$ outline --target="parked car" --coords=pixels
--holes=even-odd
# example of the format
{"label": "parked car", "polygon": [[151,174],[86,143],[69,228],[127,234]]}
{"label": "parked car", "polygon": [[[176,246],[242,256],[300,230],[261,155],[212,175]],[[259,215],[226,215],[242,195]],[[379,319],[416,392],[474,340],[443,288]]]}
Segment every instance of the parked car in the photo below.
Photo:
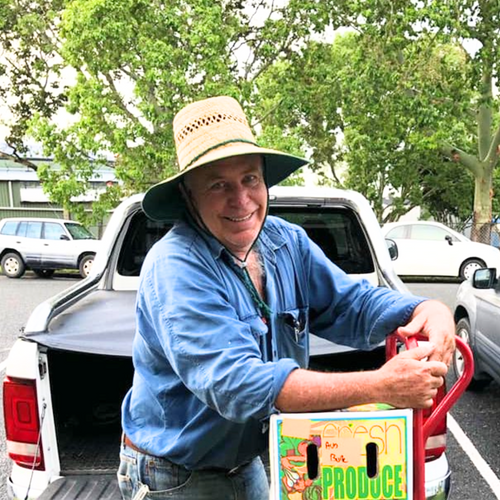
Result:
{"label": "parked car", "polygon": [[[457,335],[469,344],[473,353],[475,364],[475,370],[473,379],[469,386],[470,389],[482,389],[494,379],[500,384],[500,331],[498,326],[500,322],[500,285],[497,275],[497,269],[493,268],[479,269],[474,273],[473,278],[462,283],[457,292],[454,309]],[[453,364],[456,374],[460,375],[463,371],[463,357],[456,352]]]}
{"label": "parked car", "polygon": [[393,240],[396,244],[398,256],[394,262],[394,267],[397,274],[401,276],[449,276],[464,279],[470,279],[477,268],[494,267],[500,268],[500,251],[495,247],[485,244],[473,242],[466,237],[441,223],[428,221],[415,221],[413,222],[398,222],[385,224],[382,228],[383,233],[387,239]]}
{"label": "parked car", "polygon": [[31,269],[40,277],[48,278],[52,276],[56,269],[78,269],[81,277],[87,277],[101,242],[95,238],[90,231],[78,222],[68,220],[39,218],[6,218],[0,221],[0,260],[3,273],[10,278],[21,278],[27,269]]}
{"label": "parked car", "polygon": [[[141,207],[142,195],[134,195],[116,208],[108,224],[90,276],[38,306],[31,315],[22,334],[11,349],[6,365],[3,391],[7,450],[12,466],[7,485],[8,499],[72,500],[85,498],[95,500],[121,500],[116,477],[121,435],[120,406],[133,378],[132,347],[135,330],[135,301],[141,267],[147,252],[171,228],[172,222],[155,222],[147,218]],[[355,279],[365,278],[375,285],[408,293],[408,289],[395,273],[376,218],[366,199],[358,193],[331,189],[275,187],[270,190],[270,213],[301,225],[335,263]],[[386,361],[383,345],[367,353],[334,344],[311,334],[311,368],[321,370],[353,370],[374,369]],[[446,419],[442,418],[428,440],[425,452],[425,500],[446,500],[450,487],[450,471],[446,455]]]}

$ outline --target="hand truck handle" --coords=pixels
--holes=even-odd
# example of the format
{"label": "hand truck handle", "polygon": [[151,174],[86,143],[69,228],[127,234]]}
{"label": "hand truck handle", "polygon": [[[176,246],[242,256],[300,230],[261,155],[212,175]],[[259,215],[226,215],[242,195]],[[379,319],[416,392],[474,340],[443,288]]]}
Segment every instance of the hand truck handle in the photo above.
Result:
{"label": "hand truck handle", "polygon": [[[469,384],[473,376],[474,370],[474,365],[473,356],[470,348],[460,337],[456,336],[455,339],[456,343],[456,347],[461,353],[464,359],[464,371],[439,404],[428,418],[424,426],[424,438],[427,439],[432,433],[440,419],[444,416],[457,401]],[[396,333],[392,333],[387,339],[386,346],[386,356],[388,360],[397,354],[397,341],[399,340],[404,343],[407,349],[418,347],[418,340],[428,340],[427,338],[419,335],[410,337],[404,337]]]}
{"label": "hand truck handle", "polygon": [[[464,357],[464,371],[443,399],[424,422],[422,409],[414,410],[413,429],[414,455],[414,500],[425,500],[425,445],[427,440],[439,422],[455,403],[471,381],[474,371],[473,355],[468,345],[460,337],[455,337],[456,342],[456,346]],[[387,337],[386,346],[386,357],[389,359],[397,354],[397,340],[404,342],[407,349],[413,348],[418,346],[418,339],[427,340],[427,338],[422,336],[415,336],[407,338],[395,333]]]}
{"label": "hand truck handle", "polygon": [[474,372],[474,364],[473,355],[471,350],[467,343],[463,341],[460,337],[456,336],[455,339],[456,343],[456,347],[462,355],[464,360],[464,370],[458,379],[449,390],[445,396],[426,421],[424,425],[424,441],[430,436],[438,423],[457,401],[465,391],[472,379]]}
{"label": "hand truck handle", "polygon": [[[453,385],[446,395],[432,412],[430,416],[424,421],[423,410],[418,409],[413,411],[413,495],[414,500],[425,500],[425,444],[428,438],[439,422],[455,403],[468,386],[474,373],[474,360],[469,346],[459,337],[455,337],[457,349],[461,352],[464,358],[464,371]],[[415,336],[407,338],[395,333],[387,337],[386,346],[386,356],[388,360],[397,354],[397,343],[398,339],[405,343],[407,349],[412,349],[418,346],[418,339],[427,340],[427,338],[422,336]]]}

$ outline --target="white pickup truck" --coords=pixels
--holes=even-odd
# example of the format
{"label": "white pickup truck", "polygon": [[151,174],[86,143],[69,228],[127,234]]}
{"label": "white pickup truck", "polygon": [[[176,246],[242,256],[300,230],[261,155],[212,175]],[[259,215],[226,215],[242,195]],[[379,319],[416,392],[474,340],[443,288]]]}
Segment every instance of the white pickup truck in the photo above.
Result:
{"label": "white pickup truck", "polygon": [[[38,306],[29,318],[24,331],[9,353],[4,384],[4,403],[7,449],[13,468],[7,483],[10,499],[65,499],[120,500],[116,479],[121,432],[120,409],[122,399],[131,384],[133,369],[131,359],[132,341],[135,329],[134,304],[142,262],[150,247],[167,232],[171,224],[153,222],[146,217],[141,208],[142,195],[135,195],[122,203],[115,211],[108,225],[89,277]],[[394,273],[389,252],[374,214],[365,198],[354,192],[330,189],[282,188],[272,188],[270,212],[301,225],[335,263],[351,275],[368,279],[376,286],[389,287],[407,294],[407,289]],[[312,366],[316,369],[350,370],[375,368],[385,361],[383,346],[364,354],[311,337]],[[426,499],[445,500],[449,493],[450,473],[445,454],[446,426],[445,421],[428,440],[426,450]]]}

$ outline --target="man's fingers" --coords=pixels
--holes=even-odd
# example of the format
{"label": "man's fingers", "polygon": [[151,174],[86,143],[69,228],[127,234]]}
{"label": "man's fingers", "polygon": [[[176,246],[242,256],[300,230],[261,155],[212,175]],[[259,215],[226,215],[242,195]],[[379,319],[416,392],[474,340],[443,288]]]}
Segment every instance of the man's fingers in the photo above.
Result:
{"label": "man's fingers", "polygon": [[432,408],[432,407],[434,403],[434,398],[430,398],[426,400],[422,406],[422,409],[428,409]]}
{"label": "man's fingers", "polygon": [[443,362],[439,361],[428,361],[428,366],[430,370],[431,375],[435,377],[444,377],[447,373],[448,369],[447,365]]}
{"label": "man's fingers", "polygon": [[448,366],[450,365],[455,347],[454,337],[451,337],[440,349],[436,349],[429,358],[431,360],[442,361]]}
{"label": "man's fingers", "polygon": [[405,337],[413,336],[421,332],[424,324],[424,319],[417,316],[406,325],[405,326],[401,326],[396,329],[397,333]]}
{"label": "man's fingers", "polygon": [[421,360],[430,356],[431,356],[435,349],[435,346],[431,343],[426,342],[425,344],[422,344],[415,348],[409,349],[400,353],[400,356],[405,358],[412,359]]}
{"label": "man's fingers", "polygon": [[438,377],[442,377],[445,376],[448,370],[448,365],[440,360],[439,358],[435,360],[433,359],[436,352],[436,348],[433,343],[425,342],[415,348],[409,349],[400,353],[400,356],[407,359],[422,360],[427,359],[427,367],[430,371],[431,375]]}
{"label": "man's fingers", "polygon": [[438,376],[440,377],[436,377],[437,384],[435,388],[437,389],[441,387],[444,383],[444,377],[442,376]]}

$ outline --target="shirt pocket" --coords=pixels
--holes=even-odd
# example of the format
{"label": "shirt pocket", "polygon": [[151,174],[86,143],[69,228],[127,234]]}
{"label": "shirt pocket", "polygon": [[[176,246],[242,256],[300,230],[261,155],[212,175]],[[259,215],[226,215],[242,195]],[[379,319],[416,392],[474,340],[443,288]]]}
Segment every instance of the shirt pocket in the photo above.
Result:
{"label": "shirt pocket", "polygon": [[278,314],[277,328],[278,330],[278,352],[280,358],[291,358],[297,361],[302,368],[307,368],[309,360],[309,329],[308,308],[303,308],[291,309]]}
{"label": "shirt pocket", "polygon": [[264,346],[266,345],[267,340],[268,328],[267,326],[259,315],[255,315],[253,316],[247,317],[243,320],[248,326],[258,346],[262,356],[265,361],[268,361]]}

